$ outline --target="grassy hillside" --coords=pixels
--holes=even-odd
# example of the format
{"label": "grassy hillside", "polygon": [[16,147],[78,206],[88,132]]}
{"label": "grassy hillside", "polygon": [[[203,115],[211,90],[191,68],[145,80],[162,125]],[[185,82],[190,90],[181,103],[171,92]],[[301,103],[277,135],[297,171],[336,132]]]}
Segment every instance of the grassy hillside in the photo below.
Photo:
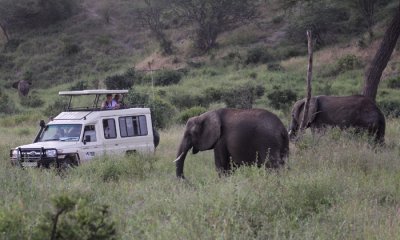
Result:
{"label": "grassy hillside", "polygon": [[[172,162],[183,131],[184,119],[200,111],[233,105],[240,106],[245,101],[240,97],[250,93],[253,107],[265,108],[275,112],[288,126],[290,105],[304,95],[307,62],[305,42],[291,40],[293,19],[279,8],[278,1],[263,1],[260,18],[254,22],[242,24],[221,34],[217,39],[218,47],[202,55],[193,51],[192,26],[168,18],[165,32],[175,46],[174,54],[167,56],[161,54],[157,43],[148,30],[138,23],[136,10],[144,6],[142,1],[108,1],[84,0],[79,11],[70,18],[42,28],[22,29],[12,33],[13,41],[7,43],[0,37],[0,184],[0,239],[48,239],[50,232],[48,228],[60,202],[77,201],[73,209],[60,220],[65,229],[98,213],[103,205],[110,207],[107,223],[115,223],[116,239],[398,239],[400,226],[399,211],[400,197],[399,172],[400,148],[398,138],[400,131],[400,78],[400,50],[397,46],[385,71],[378,92],[377,101],[387,116],[386,147],[372,149],[366,138],[333,130],[322,136],[312,137],[309,132],[301,141],[290,145],[290,159],[286,168],[277,172],[249,167],[243,167],[227,178],[217,178],[211,150],[188,156],[185,166],[186,182],[175,179],[175,166]],[[106,88],[106,78],[115,76],[134,81],[130,96],[131,102],[144,101],[155,110],[153,117],[162,121],[161,142],[154,156],[104,157],[60,174],[53,170],[21,169],[12,167],[8,161],[10,148],[31,142],[37,132],[39,119],[47,119],[60,103],[57,91],[78,88],[83,85],[88,88]],[[358,20],[351,18],[339,24],[348,27],[323,35],[326,44],[316,46],[314,62],[313,94],[344,95],[360,93],[364,71],[375,53],[393,9],[398,5],[398,1],[384,1],[385,5],[378,12],[373,28],[374,36],[370,38]],[[178,84],[151,87],[151,74],[139,70],[147,70],[150,61],[153,69],[172,69],[172,72],[155,71],[153,77],[170,76],[178,72],[180,79]],[[11,86],[12,82],[24,78],[33,81],[32,90],[27,98],[21,98]],[[5,106],[12,106],[13,112],[3,112]],[[362,30],[353,32],[355,26]]]}

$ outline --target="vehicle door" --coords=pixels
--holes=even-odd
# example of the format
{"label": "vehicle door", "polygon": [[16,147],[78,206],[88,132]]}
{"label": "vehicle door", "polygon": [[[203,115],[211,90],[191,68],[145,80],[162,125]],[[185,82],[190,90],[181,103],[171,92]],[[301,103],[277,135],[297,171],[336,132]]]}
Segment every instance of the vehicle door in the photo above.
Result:
{"label": "vehicle door", "polygon": [[98,134],[98,129],[95,124],[91,125],[86,125],[84,128],[83,136],[82,140],[83,144],[81,149],[79,151],[80,160],[81,162],[85,162],[89,161],[95,157],[96,157],[100,156],[104,154],[104,151],[101,146],[100,142],[98,138],[99,132]]}

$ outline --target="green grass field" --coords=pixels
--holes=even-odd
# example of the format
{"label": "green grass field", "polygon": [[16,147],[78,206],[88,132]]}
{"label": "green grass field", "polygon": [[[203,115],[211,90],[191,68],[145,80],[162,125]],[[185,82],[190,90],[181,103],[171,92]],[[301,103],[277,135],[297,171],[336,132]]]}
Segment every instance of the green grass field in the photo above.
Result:
{"label": "green grass field", "polygon": [[175,179],[175,167],[172,162],[183,131],[183,126],[174,126],[161,132],[161,143],[154,156],[109,157],[95,160],[90,163],[70,170],[62,175],[53,170],[27,169],[23,170],[9,165],[8,156],[10,147],[30,142],[37,130],[33,127],[2,127],[0,142],[1,149],[0,180],[0,239],[34,239],[45,213],[54,211],[52,199],[65,195],[88,199],[92,205],[108,205],[111,215],[110,220],[114,221],[118,239],[398,239],[400,219],[400,148],[397,141],[400,130],[400,121],[389,119],[387,124],[386,147],[373,150],[364,138],[333,130],[324,136],[313,137],[307,134],[297,145],[291,144],[289,167],[276,172],[252,167],[242,167],[229,177],[219,178],[215,170],[211,151],[188,156],[185,166],[186,181]]}

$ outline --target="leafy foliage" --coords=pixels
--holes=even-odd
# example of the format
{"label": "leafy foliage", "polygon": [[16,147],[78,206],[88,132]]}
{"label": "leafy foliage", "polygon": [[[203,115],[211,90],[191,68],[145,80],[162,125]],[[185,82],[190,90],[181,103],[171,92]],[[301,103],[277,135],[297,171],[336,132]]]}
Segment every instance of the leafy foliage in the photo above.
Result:
{"label": "leafy foliage", "polygon": [[62,98],[59,98],[55,100],[55,102],[47,106],[43,112],[44,115],[48,117],[53,116],[53,117],[57,115],[65,109],[68,103],[66,99]]}
{"label": "leafy foliage", "polygon": [[18,112],[17,111],[17,110],[14,103],[9,97],[9,96],[1,91],[1,88],[0,91],[0,113],[9,114]]}
{"label": "leafy foliage", "polygon": [[337,62],[337,71],[342,72],[360,68],[362,65],[362,63],[360,59],[356,56],[352,54],[347,54],[339,59]]}
{"label": "leafy foliage", "polygon": [[186,111],[181,112],[179,116],[178,117],[178,122],[183,124],[187,122],[188,119],[195,116],[199,116],[201,114],[206,112],[207,110],[207,109],[203,107],[200,107],[196,106],[198,107],[194,107],[184,110]]}
{"label": "leafy foliage", "polygon": [[122,74],[118,74],[110,76],[108,76],[105,80],[105,84],[108,90],[109,89],[129,89],[135,84],[139,84],[142,82],[143,78],[144,77],[142,73],[140,73],[133,68],[129,68],[126,72]]}
{"label": "leafy foliage", "polygon": [[225,101],[226,106],[230,108],[242,108],[246,109],[251,108],[255,100],[260,97],[264,95],[265,89],[262,85],[256,85],[249,83],[245,83],[247,84],[240,85],[223,91],[222,96],[221,98],[224,103]]}
{"label": "leafy foliage", "polygon": [[253,19],[257,14],[257,8],[258,4],[257,1],[245,0],[224,0],[220,1],[208,0],[196,0],[194,1],[178,0],[173,1],[176,10],[180,16],[185,18],[194,23],[195,27],[195,45],[198,50],[203,51],[207,51],[216,46],[217,37],[224,31],[234,27],[237,22]]}
{"label": "leafy foliage", "polygon": [[253,48],[248,51],[247,56],[245,60],[245,64],[251,64],[266,63],[273,60],[273,56],[269,53],[268,49],[264,47],[255,47],[257,48]]}
{"label": "leafy foliage", "polygon": [[26,97],[20,97],[20,101],[21,105],[27,107],[32,108],[36,108],[40,107],[44,105],[44,101],[41,99],[39,95],[35,94],[32,94]]}
{"label": "leafy foliage", "polygon": [[400,75],[399,77],[391,78],[384,81],[387,83],[387,87],[393,89],[400,89]]}
{"label": "leafy foliage", "polygon": [[378,101],[378,105],[384,114],[387,116],[399,118],[400,116],[400,100],[396,99],[383,99]]}
{"label": "leafy foliage", "polygon": [[53,199],[54,211],[52,212],[47,212],[39,224],[39,226],[35,234],[35,239],[113,239],[117,239],[115,224],[110,218],[110,213],[108,206],[95,204],[88,199],[81,197],[76,197],[65,195],[61,195]]}
{"label": "leafy foliage", "polygon": [[290,89],[282,89],[278,86],[274,86],[272,92],[268,93],[267,97],[269,101],[271,106],[276,109],[278,109],[287,110],[298,98],[297,93]]}
{"label": "leafy foliage", "polygon": [[182,77],[182,73],[179,72],[175,70],[161,70],[163,71],[156,72],[153,77],[154,85],[159,86],[166,86],[175,84],[179,83]]}
{"label": "leafy foliage", "polygon": [[131,88],[127,96],[127,103],[132,106],[142,106],[149,107],[151,111],[153,126],[160,128],[164,128],[168,126],[171,122],[176,111],[174,107],[168,102],[156,95],[154,99],[149,97],[149,94],[142,92],[135,90],[137,89]]}

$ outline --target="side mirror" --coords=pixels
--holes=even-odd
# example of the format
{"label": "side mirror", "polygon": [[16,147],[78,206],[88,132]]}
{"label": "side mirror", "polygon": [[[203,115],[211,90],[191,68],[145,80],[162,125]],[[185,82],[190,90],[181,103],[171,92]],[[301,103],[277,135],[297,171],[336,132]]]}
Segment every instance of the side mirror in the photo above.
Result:
{"label": "side mirror", "polygon": [[91,142],[91,136],[90,135],[86,135],[84,139],[84,144],[88,143],[86,142]]}
{"label": "side mirror", "polygon": [[39,124],[41,128],[44,128],[45,126],[45,121],[44,120],[40,120],[40,123]]}

